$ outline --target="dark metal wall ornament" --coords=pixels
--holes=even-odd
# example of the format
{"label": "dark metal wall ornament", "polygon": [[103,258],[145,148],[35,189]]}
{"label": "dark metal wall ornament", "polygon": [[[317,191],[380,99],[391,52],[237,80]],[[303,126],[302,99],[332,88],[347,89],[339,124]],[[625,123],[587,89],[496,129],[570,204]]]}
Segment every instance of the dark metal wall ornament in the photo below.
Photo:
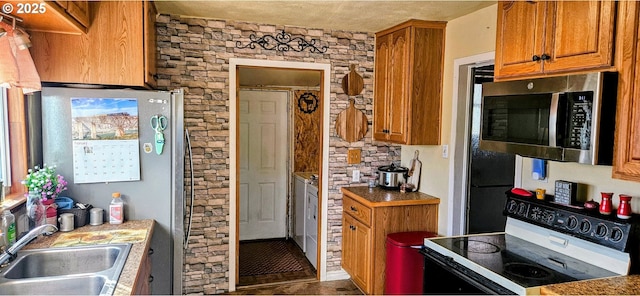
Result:
{"label": "dark metal wall ornament", "polygon": [[282,31],[274,36],[270,35],[265,35],[259,38],[255,34],[251,34],[250,37],[251,42],[243,46],[240,41],[236,41],[236,48],[242,49],[245,48],[255,49],[256,44],[267,50],[274,50],[284,52],[291,50],[298,52],[301,52],[308,48],[311,53],[326,53],[328,46],[317,47],[316,45],[317,39],[311,39],[311,41],[306,41],[304,37],[292,37],[292,35],[283,31]]}
{"label": "dark metal wall ornament", "polygon": [[319,101],[316,95],[313,94],[308,92],[304,92],[298,99],[298,106],[299,110],[307,114],[311,114],[312,113],[317,109]]}

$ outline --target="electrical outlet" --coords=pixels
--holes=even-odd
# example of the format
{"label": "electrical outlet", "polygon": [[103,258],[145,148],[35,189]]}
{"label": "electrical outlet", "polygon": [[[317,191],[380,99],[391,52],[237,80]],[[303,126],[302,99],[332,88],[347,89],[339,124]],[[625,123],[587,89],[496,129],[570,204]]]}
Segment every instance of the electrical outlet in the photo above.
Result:
{"label": "electrical outlet", "polygon": [[448,158],[448,145],[442,145],[442,158]]}
{"label": "electrical outlet", "polygon": [[348,160],[347,158],[348,164],[359,164],[361,161],[361,150],[359,149],[349,149],[348,152]]}
{"label": "electrical outlet", "polygon": [[360,180],[360,171],[358,170],[353,170],[352,175],[352,181],[355,182],[359,182]]}

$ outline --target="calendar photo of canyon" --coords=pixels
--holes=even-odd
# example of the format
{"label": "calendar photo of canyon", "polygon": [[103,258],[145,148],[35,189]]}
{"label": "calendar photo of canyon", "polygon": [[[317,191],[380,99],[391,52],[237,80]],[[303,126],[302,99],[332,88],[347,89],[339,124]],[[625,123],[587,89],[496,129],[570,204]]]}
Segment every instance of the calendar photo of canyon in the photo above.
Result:
{"label": "calendar photo of canyon", "polygon": [[136,98],[71,98],[72,118],[72,140],[132,140],[138,138],[138,103]]}

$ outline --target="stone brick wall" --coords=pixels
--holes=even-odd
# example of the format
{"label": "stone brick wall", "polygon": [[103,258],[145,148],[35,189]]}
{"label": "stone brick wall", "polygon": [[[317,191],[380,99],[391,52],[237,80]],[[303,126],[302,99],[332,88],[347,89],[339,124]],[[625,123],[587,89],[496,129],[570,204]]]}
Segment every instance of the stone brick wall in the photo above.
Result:
{"label": "stone brick wall", "polygon": [[[163,89],[183,88],[185,92],[185,125],[190,131],[193,154],[196,199],[194,205],[192,232],[189,249],[185,251],[184,266],[183,292],[190,294],[197,293],[214,294],[228,291],[229,285],[229,175],[229,76],[228,70],[230,58],[243,58],[331,64],[330,129],[329,175],[328,227],[327,271],[340,270],[341,244],[341,216],[342,197],[339,188],[350,184],[352,171],[357,168],[361,171],[363,183],[375,172],[376,167],[400,160],[400,147],[372,141],[371,136],[374,54],[374,35],[370,33],[339,31],[227,21],[187,18],[171,15],[162,15],[157,18],[158,48],[158,88]],[[341,90],[341,79],[348,73],[350,64],[357,64],[356,70],[364,78],[365,90],[355,98],[357,108],[364,111],[370,121],[367,136],[359,142],[347,143],[335,134],[335,121],[337,114],[348,106],[348,96]],[[329,45],[326,53],[294,52],[280,52],[261,49],[236,49],[236,41],[246,45],[251,34],[261,36],[268,34],[273,35],[283,29],[295,36],[318,39],[320,45]],[[348,148],[361,148],[363,162],[357,165],[346,165]]]}

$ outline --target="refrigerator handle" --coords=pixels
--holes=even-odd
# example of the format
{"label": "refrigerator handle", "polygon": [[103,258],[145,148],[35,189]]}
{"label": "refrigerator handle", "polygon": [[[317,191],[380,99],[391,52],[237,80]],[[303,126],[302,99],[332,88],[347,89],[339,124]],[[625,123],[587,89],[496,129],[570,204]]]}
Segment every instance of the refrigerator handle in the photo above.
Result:
{"label": "refrigerator handle", "polygon": [[[187,249],[191,230],[194,202],[194,178],[193,159],[192,150],[189,133],[187,128],[185,128],[185,136],[187,145],[187,149],[189,157],[190,175],[191,182],[190,185],[190,198],[191,200],[188,226],[184,242],[184,249]],[[185,216],[185,209],[183,206],[183,216]]]}

